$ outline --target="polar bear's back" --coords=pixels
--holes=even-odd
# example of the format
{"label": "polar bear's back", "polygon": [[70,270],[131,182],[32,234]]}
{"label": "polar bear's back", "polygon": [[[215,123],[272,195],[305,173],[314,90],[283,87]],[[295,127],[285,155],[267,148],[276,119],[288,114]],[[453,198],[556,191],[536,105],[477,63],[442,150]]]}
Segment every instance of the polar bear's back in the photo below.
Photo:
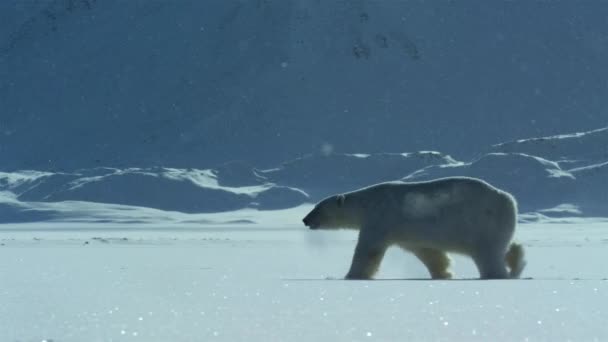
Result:
{"label": "polar bear's back", "polygon": [[445,248],[456,250],[469,247],[463,245],[470,243],[477,244],[481,241],[510,241],[515,228],[517,212],[516,200],[509,194],[479,179],[463,177],[451,177],[431,181],[411,183],[401,182],[382,183],[354,192],[353,195],[368,199],[375,199],[377,205],[370,205],[374,213],[369,216],[374,221],[383,222],[402,235],[399,239],[414,241],[433,241],[434,245],[445,241]]}
{"label": "polar bear's back", "polygon": [[[516,211],[516,200],[508,193],[499,189],[480,179],[467,177],[449,177],[429,181],[419,182],[403,182],[399,181],[382,183],[378,184],[353,192],[352,194],[362,193],[374,193],[371,198],[383,199],[397,203],[400,205],[407,205],[411,207],[412,214],[423,215],[428,207],[442,208],[452,206],[463,206],[467,208],[472,208],[471,204],[487,201],[494,202],[492,201],[504,202]],[[366,194],[365,197],[369,199],[371,194]]]}

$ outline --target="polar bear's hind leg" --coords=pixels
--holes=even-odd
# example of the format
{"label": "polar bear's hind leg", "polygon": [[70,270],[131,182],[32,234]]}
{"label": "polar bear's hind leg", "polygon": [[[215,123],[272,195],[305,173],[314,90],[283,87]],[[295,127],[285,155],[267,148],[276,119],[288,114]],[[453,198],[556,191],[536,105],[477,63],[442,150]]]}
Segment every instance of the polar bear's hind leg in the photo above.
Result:
{"label": "polar bear's hind leg", "polygon": [[473,259],[479,271],[481,279],[506,279],[510,277],[507,271],[507,266],[505,260],[505,253],[500,249],[491,249],[483,251],[479,251],[472,256]]}
{"label": "polar bear's hind leg", "polygon": [[518,243],[511,243],[510,247],[505,257],[506,262],[509,269],[509,274],[510,278],[519,278],[522,272],[526,265],[526,262],[524,256],[524,250],[522,245]]}

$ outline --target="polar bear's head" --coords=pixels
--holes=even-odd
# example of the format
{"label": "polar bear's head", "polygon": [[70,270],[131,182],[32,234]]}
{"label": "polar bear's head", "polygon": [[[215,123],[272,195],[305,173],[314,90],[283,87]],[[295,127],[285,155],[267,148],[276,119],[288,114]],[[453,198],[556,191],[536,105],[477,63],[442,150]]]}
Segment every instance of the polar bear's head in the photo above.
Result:
{"label": "polar bear's head", "polygon": [[336,195],[327,198],[318,203],[310,213],[303,219],[303,223],[311,229],[326,229],[349,228],[355,228],[357,224],[356,222],[356,216],[353,211],[353,207],[347,195]]}

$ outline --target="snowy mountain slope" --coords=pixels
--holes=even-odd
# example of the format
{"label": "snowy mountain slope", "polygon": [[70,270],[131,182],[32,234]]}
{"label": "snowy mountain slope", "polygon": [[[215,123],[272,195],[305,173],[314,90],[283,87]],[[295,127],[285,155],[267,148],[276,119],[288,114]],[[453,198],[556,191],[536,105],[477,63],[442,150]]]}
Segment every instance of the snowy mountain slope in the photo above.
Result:
{"label": "snowy mountain slope", "polygon": [[605,185],[608,184],[608,162],[605,162],[584,167],[576,168],[568,171],[577,178],[577,185],[574,191],[576,198],[576,203],[583,203],[590,211],[588,214],[599,216],[605,215],[608,211],[608,190]]}
{"label": "snowy mountain slope", "polygon": [[[3,222],[38,221],[63,215],[64,209],[50,204],[63,202],[78,203],[90,202],[149,208],[187,213],[206,213],[251,208],[267,210],[293,207],[306,203],[313,203],[329,195],[353,190],[375,183],[394,180],[419,181],[452,176],[467,176],[481,178],[516,195],[522,213],[536,212],[542,216],[556,217],[567,216],[608,216],[607,195],[604,185],[608,182],[606,162],[589,163],[591,156],[602,158],[596,153],[585,153],[603,148],[602,140],[604,129],[594,131],[563,135],[547,139],[556,143],[555,149],[562,151],[560,143],[565,143],[564,153],[569,153],[569,159],[556,162],[524,153],[490,153],[470,162],[457,161],[448,155],[436,152],[361,154],[349,154],[333,153],[329,147],[321,154],[309,155],[280,164],[278,168],[260,169],[246,162],[230,162],[211,169],[183,169],[162,167],[148,168],[96,168],[65,172],[32,171],[0,172],[0,190],[3,194],[1,202]],[[545,138],[523,140],[513,145],[501,144],[492,148],[544,146]],[[538,149],[532,152],[543,154],[545,149]]]}
{"label": "snowy mountain slope", "polygon": [[[186,213],[206,213],[251,208],[266,210],[295,207],[307,203],[313,203],[328,195],[350,191],[375,183],[402,179],[406,181],[420,181],[452,176],[478,177],[514,194],[518,200],[521,213],[538,212],[528,218],[574,216],[608,216],[607,195],[604,186],[608,180],[606,162],[572,169],[565,169],[558,163],[534,156],[518,153],[491,153],[471,162],[460,162],[442,153],[425,151],[416,153],[350,154],[333,153],[307,156],[283,163],[277,168],[261,170],[241,162],[228,163],[213,169],[133,168],[126,169],[104,168],[87,169],[69,173],[26,171],[0,173],[1,215],[3,222],[37,221],[65,216],[67,212],[75,212],[77,217],[80,209],[67,210],[68,203],[89,213],[105,213],[108,209],[128,206]],[[91,209],[92,203],[104,203],[97,209]]]}
{"label": "snowy mountain slope", "polygon": [[[165,228],[169,225],[182,228],[186,230],[199,228],[202,224],[221,229],[233,227],[246,228],[255,223],[270,228],[285,227],[285,223],[290,218],[304,216],[306,212],[310,210],[311,205],[295,206],[287,209],[273,210],[261,210],[254,208],[247,208],[228,212],[198,213],[189,213],[156,209],[138,206],[77,201],[49,202],[26,202],[17,200],[14,195],[4,192],[0,192],[0,222],[2,229],[10,229],[12,224],[22,225],[27,223],[31,229],[46,229],[53,230],[60,227],[68,230],[72,228],[80,229],[84,223],[94,228],[113,229],[126,230],[129,226],[144,225],[149,228]],[[300,220],[293,220],[288,226],[300,226]]]}
{"label": "snowy mountain slope", "polygon": [[[137,206],[159,209],[167,211],[177,211],[189,213],[226,211],[250,207],[262,209],[278,209],[296,206],[308,200],[308,195],[302,191],[293,188],[267,183],[252,183],[248,186],[240,186],[234,187],[221,185],[218,181],[217,170],[188,170],[163,168],[145,169],[122,169],[100,168],[78,171],[70,174],[34,172],[10,173],[0,173],[0,190],[4,195],[4,210],[7,214],[11,209],[22,214],[27,203],[38,202],[58,202],[75,201]],[[3,216],[1,220],[13,220],[8,214]]]}
{"label": "snowy mountain slope", "polygon": [[12,220],[27,210],[34,214],[38,208],[34,203],[42,202],[50,203],[71,201],[126,205],[189,213],[228,211],[249,207],[266,210],[292,207],[308,202],[313,202],[333,193],[348,191],[374,183],[398,179],[421,168],[431,165],[458,163],[450,157],[436,152],[420,152],[397,154],[359,155],[330,154],[303,157],[283,164],[277,169],[259,170],[245,163],[234,162],[225,164],[213,169],[133,168],[124,169],[106,168],[83,169],[74,172],[60,173],[29,171],[0,172],[0,190],[8,194],[5,211],[12,209],[19,214],[4,215],[4,220]]}
{"label": "snowy mountain slope", "polygon": [[491,151],[511,153],[515,152],[538,156],[552,160],[558,161],[566,167],[573,168],[577,166],[584,166],[600,162],[608,161],[608,127],[598,129],[589,131],[536,138],[526,139],[503,143],[492,146]]}
{"label": "snowy mountain slope", "polygon": [[32,206],[25,202],[18,200],[14,194],[6,191],[0,191],[0,223],[14,223],[33,222],[50,221],[56,217],[57,211],[55,210],[41,210]]}
{"label": "snowy mountain slope", "polygon": [[311,155],[283,163],[279,168],[258,171],[258,174],[278,184],[304,189],[313,199],[317,200],[332,194],[354,190],[371,184],[399,179],[415,171],[431,165],[453,165],[459,163],[449,156],[438,152],[423,151],[414,153],[350,154]]}
{"label": "snowy mountain slope", "polygon": [[244,160],[266,168],[299,155],[316,152],[325,144],[331,144],[336,152],[371,153],[433,149],[464,158],[476,154],[482,146],[519,137],[557,134],[567,128],[579,130],[605,125],[605,103],[608,45],[603,32],[608,6],[605,2],[502,2],[466,3],[375,1],[239,1],[49,0],[33,1],[3,0],[0,23],[0,99],[0,156],[5,170],[29,169],[58,171],[107,166],[122,168],[160,166],[207,168],[232,160]]}

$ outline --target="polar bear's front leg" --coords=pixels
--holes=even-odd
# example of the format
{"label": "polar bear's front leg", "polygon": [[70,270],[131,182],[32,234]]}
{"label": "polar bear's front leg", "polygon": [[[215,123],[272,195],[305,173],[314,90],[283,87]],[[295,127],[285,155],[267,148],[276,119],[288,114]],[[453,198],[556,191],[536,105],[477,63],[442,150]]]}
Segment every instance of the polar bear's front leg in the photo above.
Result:
{"label": "polar bear's front leg", "polygon": [[445,252],[436,249],[428,248],[421,248],[413,251],[420,261],[422,261],[427,268],[430,274],[433,279],[451,279],[453,274],[449,271],[450,263],[450,259]]}
{"label": "polar bear's front leg", "polygon": [[360,233],[350,269],[345,278],[348,279],[371,279],[377,271],[387,248],[387,244],[385,240],[376,235],[372,232],[367,232],[362,229]]}

